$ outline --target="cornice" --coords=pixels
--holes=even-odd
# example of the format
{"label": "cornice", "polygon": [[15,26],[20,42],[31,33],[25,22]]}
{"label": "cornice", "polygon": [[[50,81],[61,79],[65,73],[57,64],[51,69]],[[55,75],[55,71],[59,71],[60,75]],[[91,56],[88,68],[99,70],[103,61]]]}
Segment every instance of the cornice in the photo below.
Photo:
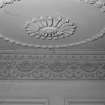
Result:
{"label": "cornice", "polygon": [[19,54],[19,50],[18,52],[6,51],[8,52],[2,51],[0,54],[0,80],[105,80],[105,54],[104,52],[98,53],[100,52],[92,53],[82,53],[84,52],[79,53],[75,52],[75,51],[68,54],[46,53],[39,54],[33,53],[31,51],[31,53],[24,51],[26,53],[22,53],[22,51]]}

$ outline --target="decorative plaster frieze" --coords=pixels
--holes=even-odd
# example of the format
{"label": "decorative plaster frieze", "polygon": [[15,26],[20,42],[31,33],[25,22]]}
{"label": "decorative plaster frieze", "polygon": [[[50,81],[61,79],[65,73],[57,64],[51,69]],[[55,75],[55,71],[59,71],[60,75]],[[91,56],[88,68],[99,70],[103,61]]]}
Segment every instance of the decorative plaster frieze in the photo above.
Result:
{"label": "decorative plaster frieze", "polygon": [[89,57],[86,57],[86,55],[42,55],[18,54],[0,54],[0,80],[105,80],[105,54],[103,57],[104,59],[100,59],[102,58],[102,55],[87,55]]}

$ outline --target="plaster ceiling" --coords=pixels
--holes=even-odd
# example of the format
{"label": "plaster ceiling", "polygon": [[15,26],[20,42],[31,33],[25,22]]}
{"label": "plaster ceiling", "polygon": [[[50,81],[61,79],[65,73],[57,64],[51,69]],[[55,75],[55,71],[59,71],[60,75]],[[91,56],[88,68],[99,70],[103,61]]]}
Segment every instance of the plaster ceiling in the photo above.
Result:
{"label": "plaster ceiling", "polygon": [[104,28],[105,23],[105,12],[104,1],[100,0],[0,0],[0,28],[1,38],[12,43],[16,42],[14,43],[24,46],[29,46],[46,48],[50,48],[55,47],[55,48],[71,46],[77,45],[89,42],[90,41],[97,40],[105,35],[105,26]]}

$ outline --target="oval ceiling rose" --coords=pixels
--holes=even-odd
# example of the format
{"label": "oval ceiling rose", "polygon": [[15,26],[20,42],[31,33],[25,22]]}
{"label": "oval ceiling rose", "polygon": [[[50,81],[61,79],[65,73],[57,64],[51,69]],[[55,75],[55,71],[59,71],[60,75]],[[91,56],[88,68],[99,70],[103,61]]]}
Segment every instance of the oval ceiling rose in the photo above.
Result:
{"label": "oval ceiling rose", "polygon": [[[96,40],[104,36],[105,34],[105,17],[103,13],[105,12],[105,2],[102,0],[57,0],[59,1],[53,0],[31,0],[31,3],[29,0],[0,0],[0,34],[1,32],[0,38],[1,38],[14,44],[14,43],[23,46],[39,48],[56,48],[73,46],[78,45],[92,41]],[[8,6],[9,4],[13,4],[17,1],[21,2],[17,5]],[[88,5],[92,5],[88,6],[84,5],[85,2]],[[4,10],[8,11],[6,13],[2,8],[6,8]],[[95,8],[90,7],[93,6]],[[19,13],[16,15],[14,14]]]}
{"label": "oval ceiling rose", "polygon": [[26,32],[30,37],[39,39],[46,40],[46,39],[49,40],[56,40],[67,37],[72,37],[70,36],[74,35],[77,30],[77,26],[69,19],[68,19],[65,17],[60,17],[62,16],[57,17],[53,17],[49,16],[50,17],[46,17],[34,18],[30,21],[26,22],[25,26],[25,30]]}

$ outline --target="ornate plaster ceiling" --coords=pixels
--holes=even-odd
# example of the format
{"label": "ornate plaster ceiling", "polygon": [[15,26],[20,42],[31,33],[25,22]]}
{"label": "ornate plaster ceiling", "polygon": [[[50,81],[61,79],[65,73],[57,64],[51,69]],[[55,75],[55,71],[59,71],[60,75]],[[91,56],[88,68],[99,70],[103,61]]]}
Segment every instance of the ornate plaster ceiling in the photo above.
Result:
{"label": "ornate plaster ceiling", "polygon": [[24,46],[29,46],[45,48],[50,48],[55,47],[55,48],[71,46],[77,45],[89,42],[90,41],[96,40],[104,36],[105,32],[105,6],[105,2],[102,0],[0,0],[0,33],[1,33],[0,37],[7,41],[11,41],[9,42],[14,43]]}

